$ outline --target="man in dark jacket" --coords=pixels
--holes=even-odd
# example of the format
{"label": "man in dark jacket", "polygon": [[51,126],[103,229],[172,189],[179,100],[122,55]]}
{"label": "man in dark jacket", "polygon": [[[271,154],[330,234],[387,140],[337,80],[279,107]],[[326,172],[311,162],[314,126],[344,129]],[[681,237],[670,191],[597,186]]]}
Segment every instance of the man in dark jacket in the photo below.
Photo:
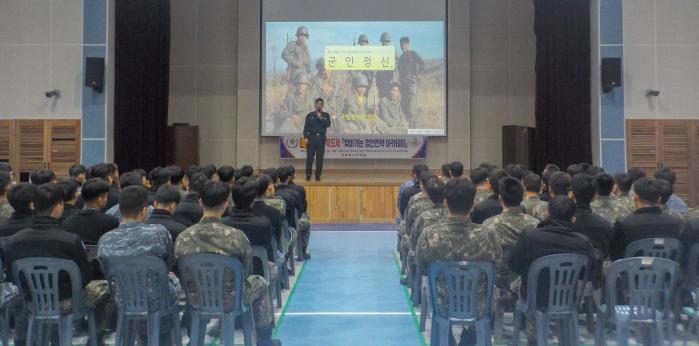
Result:
{"label": "man in dark jacket", "polygon": [[84,242],[96,245],[102,235],[111,230],[117,228],[119,224],[119,220],[115,217],[101,212],[107,204],[110,187],[108,183],[102,179],[98,178],[92,178],[85,182],[82,189],[82,193],[84,204],[84,208],[78,213],[66,219],[62,224],[62,229],[68,232],[78,235]]}
{"label": "man in dark jacket", "polygon": [[199,193],[204,186],[208,181],[205,175],[196,172],[189,181],[188,189],[188,193],[184,200],[179,204],[174,213],[173,217],[175,220],[188,227],[199,222],[203,215],[203,211],[199,203],[200,196]]}
{"label": "man in dark jacket", "polygon": [[178,187],[167,184],[168,185],[161,185],[158,189],[155,196],[154,209],[150,216],[146,221],[147,224],[159,224],[164,226],[169,232],[174,242],[180,233],[186,229],[186,226],[174,219],[172,215],[180,202],[181,195]]}
{"label": "man in dark jacket", "polygon": [[489,174],[488,178],[491,188],[492,193],[490,197],[481,203],[475,206],[471,215],[471,219],[473,223],[481,224],[486,220],[503,212],[502,209],[499,198],[499,180],[508,176],[508,175],[503,169],[495,169]]}
{"label": "man in dark jacket", "polygon": [[8,196],[8,201],[14,210],[14,211],[9,219],[0,225],[0,237],[8,237],[23,229],[27,228],[31,225],[34,214],[34,207],[32,203],[32,198],[37,186],[29,183],[19,183],[10,189]]}
{"label": "man in dark jacket", "polygon": [[78,196],[78,189],[80,188],[80,184],[75,180],[71,178],[66,178],[68,179],[63,179],[58,182],[59,186],[64,189],[64,211],[59,221],[61,223],[66,219],[71,216],[76,214],[82,209],[76,207],[76,203]]}
{"label": "man in dark jacket", "polygon": [[277,241],[279,243],[283,236],[282,231],[283,233],[282,225],[285,217],[275,208],[267,204],[263,201],[269,185],[273,184],[272,179],[268,176],[263,174],[257,177],[256,181],[257,185],[257,195],[255,201],[252,206],[252,211],[255,216],[264,217],[271,223],[273,236]]}
{"label": "man in dark jacket", "polygon": [[595,248],[601,251],[605,258],[609,252],[609,247],[613,238],[613,228],[611,223],[601,216],[593,213],[591,209],[590,204],[595,195],[595,188],[594,177],[584,174],[578,174],[572,178],[571,185],[574,201],[576,204],[576,213],[575,215],[576,221],[573,227],[574,231],[582,234],[588,237],[592,242]]}
{"label": "man in dark jacket", "polygon": [[647,178],[640,178],[634,182],[633,188],[635,193],[634,202],[636,209],[633,214],[618,220],[614,226],[614,238],[611,245],[610,254],[612,259],[615,260],[623,258],[627,246],[631,243],[638,240],[650,238],[678,238],[681,230],[681,221],[678,217],[671,215],[663,214],[660,208],[656,206],[660,199],[660,189],[656,183]]}
{"label": "man in dark jacket", "polygon": [[295,189],[289,188],[288,184],[291,178],[291,170],[287,165],[282,167],[279,167],[277,171],[279,175],[279,181],[276,187],[276,195],[282,198],[286,203],[287,208],[286,217],[290,226],[295,228],[297,227],[296,223],[295,212],[299,218],[301,214],[300,212],[302,204],[301,197]]}

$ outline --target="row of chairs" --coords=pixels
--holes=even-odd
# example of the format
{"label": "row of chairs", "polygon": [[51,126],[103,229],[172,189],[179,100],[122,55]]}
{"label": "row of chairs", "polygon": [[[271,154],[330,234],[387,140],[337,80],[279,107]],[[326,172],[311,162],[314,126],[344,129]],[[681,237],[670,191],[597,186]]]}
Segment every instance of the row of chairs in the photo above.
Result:
{"label": "row of chairs", "polygon": [[[87,318],[90,346],[97,346],[97,334],[94,309],[84,305],[81,273],[75,263],[69,260],[53,258],[36,257],[14,261],[11,268],[13,281],[20,289],[19,297],[0,306],[0,334],[3,345],[8,345],[10,311],[18,304],[24,303],[20,297],[31,297],[27,302],[28,320],[27,344],[45,345],[52,327],[57,326],[61,346],[73,345],[73,321]],[[183,309],[175,299],[170,299],[168,285],[168,268],[162,259],[144,256],[98,260],[117,304],[118,316],[116,331],[116,345],[134,345],[137,322],[144,321],[147,326],[148,345],[159,345],[161,324],[166,317],[173,323],[171,344],[180,346],[182,342],[180,323],[180,315]],[[187,312],[191,319],[189,327],[190,345],[200,346],[204,344],[206,324],[213,319],[220,319],[222,327],[222,339],[227,346],[234,346],[235,319],[242,317],[245,346],[253,345],[254,327],[251,307],[243,303],[244,272],[240,260],[226,256],[203,254],[183,257],[178,260],[178,268],[182,285],[187,297]],[[282,252],[279,257],[272,260],[280,270],[276,281],[271,280],[268,254],[265,247],[253,246],[253,260],[261,262],[265,278],[269,281],[270,296],[276,298],[277,308],[282,306],[282,289],[289,289],[289,275],[295,275],[294,255],[298,253],[296,230],[284,222],[284,236],[280,244],[273,244]],[[72,296],[69,301],[60,301],[58,281],[63,274],[70,276]],[[234,278],[235,286],[233,292],[235,299],[230,309],[225,308],[224,301],[231,297],[231,292],[227,292],[223,281],[226,274]],[[97,261],[97,246],[87,245],[88,259],[92,262]],[[4,281],[4,273],[0,272],[0,282]]]}
{"label": "row of chairs", "polygon": [[[635,326],[636,336],[646,344],[661,345],[668,339],[672,344],[674,327],[673,312],[672,295],[687,290],[697,293],[697,273],[699,257],[699,244],[693,246],[689,258],[688,278],[683,285],[676,285],[681,271],[677,262],[680,257],[680,243],[672,239],[646,239],[629,245],[625,252],[629,257],[612,263],[606,275],[604,296],[605,304],[595,303],[594,309],[596,313],[595,345],[606,345],[606,328],[610,325],[616,326],[616,345],[627,345],[630,336],[629,329]],[[478,345],[491,345],[494,311],[492,303],[495,288],[494,284],[495,268],[491,262],[466,262],[435,263],[430,266],[428,276],[423,277],[421,327],[426,323],[427,315],[431,310],[431,345],[449,345],[452,326],[467,326],[476,330]],[[526,284],[526,296],[520,297],[515,305],[513,345],[518,345],[523,316],[535,320],[537,345],[547,345],[550,323],[555,322],[559,344],[578,345],[580,338],[578,327],[578,311],[583,293],[590,277],[591,261],[587,256],[576,254],[560,254],[538,258],[530,267]],[[446,299],[446,311],[438,308],[438,285],[442,285]],[[688,331],[692,331],[697,325],[699,318],[696,313],[691,316]],[[540,287],[538,278],[545,273],[549,276],[548,287]],[[538,301],[538,294],[542,289],[549,294],[544,301]],[[479,287],[486,287],[485,296],[479,295]],[[485,300],[483,311],[478,311],[478,303]],[[685,344],[689,334],[685,332]]]}

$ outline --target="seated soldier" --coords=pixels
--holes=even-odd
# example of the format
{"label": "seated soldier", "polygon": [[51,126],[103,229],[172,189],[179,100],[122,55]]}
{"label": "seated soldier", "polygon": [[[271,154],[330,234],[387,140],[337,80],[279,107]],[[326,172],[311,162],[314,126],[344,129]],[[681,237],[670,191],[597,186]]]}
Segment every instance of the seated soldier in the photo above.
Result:
{"label": "seated soldier", "polygon": [[[552,173],[548,179],[548,194],[551,199],[558,196],[562,196],[567,197],[569,193],[570,187],[571,178],[566,172],[557,171]],[[548,208],[547,204],[542,203],[533,209],[532,214],[535,217],[540,220],[545,220],[545,215]]]}
{"label": "seated soldier", "polygon": [[[253,274],[252,250],[248,239],[242,231],[225,225],[221,221],[221,216],[228,207],[228,197],[231,191],[226,184],[219,182],[210,182],[200,190],[201,199],[204,215],[200,222],[190,227],[180,234],[176,242],[175,253],[178,258],[189,255],[206,254],[216,254],[226,256],[231,256],[241,261],[245,272],[244,301],[252,306],[254,322],[256,329],[258,346],[280,346],[281,342],[272,339],[272,333],[274,326],[274,310],[272,301],[269,294],[268,284],[263,277]],[[229,310],[234,302],[233,292],[229,292],[225,297],[224,303]],[[232,285],[227,285],[228,289],[232,289]],[[191,280],[185,276],[184,280]]]}
{"label": "seated soldier", "polygon": [[39,169],[41,170],[34,171],[30,173],[30,182],[33,184],[38,186],[43,184],[50,183],[56,183],[56,178],[55,174],[52,170],[46,169]]}
{"label": "seated soldier", "polygon": [[400,186],[397,202],[397,206],[399,210],[399,214],[400,218],[404,220],[406,211],[411,197],[420,192],[419,183],[419,176],[424,172],[428,172],[429,168],[423,164],[416,164],[412,166],[411,176],[411,180],[407,181]]}
{"label": "seated soldier", "polygon": [[[667,200],[666,205],[673,211],[677,214],[680,215],[687,213],[688,209],[687,205],[680,197],[673,193]],[[673,189],[676,181],[676,176],[675,172],[671,169],[667,167],[664,167],[657,170],[654,175],[656,179],[663,179],[667,181],[670,185],[671,189]]]}
{"label": "seated soldier", "polygon": [[[424,191],[429,199],[428,207],[418,216],[412,226],[412,229],[409,234],[409,240],[408,263],[410,264],[407,268],[410,270],[415,262],[415,251],[419,237],[423,230],[433,224],[439,223],[447,219],[447,210],[444,205],[444,197],[445,183],[440,179],[433,176],[424,184]],[[418,272],[421,274],[427,274],[424,272]]]}
{"label": "seated soldier", "polygon": [[87,179],[86,174],[87,176],[87,170],[85,166],[80,164],[75,164],[70,167],[68,171],[70,178],[74,179],[81,186]]}
{"label": "seated soldier", "polygon": [[490,185],[488,181],[489,170],[483,167],[478,167],[470,171],[470,177],[472,181],[475,185],[477,190],[476,195],[474,201],[474,206],[476,206],[487,200],[491,193],[491,189]]}
{"label": "seated soldier", "polygon": [[[417,270],[421,273],[428,273],[431,264],[441,262],[468,261],[487,261],[495,263],[502,261],[502,252],[495,234],[491,232],[485,232],[483,226],[470,222],[469,213],[473,205],[476,189],[473,184],[467,178],[455,178],[448,181],[445,188],[445,203],[448,210],[448,215],[447,219],[428,227],[423,230],[418,240],[416,248],[416,262]],[[475,344],[475,331],[470,330],[463,333],[459,345],[470,345]],[[446,290],[439,290],[438,304],[440,311],[446,311],[448,296],[440,294]],[[485,299],[478,299],[478,311],[482,312],[485,306]],[[479,296],[484,298],[484,289]]]}
{"label": "seated soldier", "polygon": [[546,202],[540,199],[541,187],[541,179],[536,173],[530,173],[525,175],[523,179],[523,184],[525,189],[525,193],[524,198],[521,204],[523,211],[529,215],[533,216],[533,210],[539,205],[546,204]]}
{"label": "seated soldier", "polygon": [[200,203],[200,191],[209,180],[206,176],[200,173],[196,173],[190,178],[188,188],[188,193],[184,200],[181,201],[173,214],[173,218],[182,224],[188,227],[196,223],[201,219],[203,212]]}
{"label": "seated soldier", "polygon": [[296,170],[294,166],[290,165],[287,166],[291,173],[291,177],[287,185],[289,189],[296,191],[300,198],[300,205],[298,225],[297,225],[299,233],[298,234],[302,249],[304,249],[304,253],[308,255],[310,260],[310,255],[306,250],[310,240],[310,219],[307,210],[308,203],[305,188],[302,186],[295,184],[295,176]]}
{"label": "seated soldier", "polygon": [[606,173],[598,173],[594,178],[595,197],[590,204],[590,207],[593,213],[602,217],[612,224],[619,218],[629,215],[627,209],[615,201],[611,194],[614,188],[614,178],[610,175]]}
{"label": "seated soldier", "polygon": [[60,217],[59,222],[62,223],[66,219],[71,216],[77,214],[81,209],[76,206],[78,195],[78,191],[80,186],[76,180],[68,178],[60,180],[57,184],[63,188],[64,192],[64,211],[62,216]]}
{"label": "seated soldier", "polygon": [[[145,177],[145,173],[138,169],[131,172],[128,172],[120,176],[119,181],[119,188],[123,191],[126,187],[133,186],[137,186],[148,187],[144,184],[150,185],[150,183]],[[110,190],[107,196],[108,200],[107,205],[103,210],[107,209],[106,210],[106,214],[113,216],[121,220],[121,213],[119,209],[119,200],[118,202],[119,195],[114,195],[115,188],[111,185]],[[109,200],[116,196],[116,203],[110,207],[109,206],[111,202]],[[152,214],[153,207],[152,205],[148,205],[148,215]]]}
{"label": "seated soldier", "polygon": [[494,169],[488,176],[488,183],[490,187],[490,195],[486,200],[475,206],[471,215],[471,219],[474,223],[481,224],[490,217],[500,214],[502,210],[499,199],[499,180],[508,176],[504,170],[500,169]]}
{"label": "seated soldier", "polygon": [[[103,211],[108,210],[117,205],[119,200],[119,188],[122,184],[120,178],[114,178],[118,176],[118,171],[115,165],[108,163],[102,163],[93,166],[89,168],[89,174],[88,174],[90,178],[100,178],[106,181],[110,186],[110,191],[108,195],[108,200],[106,205]],[[119,186],[115,186],[117,183],[117,181]]]}
{"label": "seated soldier", "polygon": [[0,224],[0,237],[8,237],[23,229],[27,228],[31,225],[34,214],[34,206],[32,202],[32,198],[37,186],[29,183],[18,183],[12,187],[8,193],[8,201],[14,211],[8,220]]}
{"label": "seated soldier", "polygon": [[90,244],[97,244],[100,238],[107,232],[119,226],[119,221],[116,217],[100,212],[107,203],[108,195],[110,188],[107,182],[99,178],[91,178],[84,183],[82,189],[82,195],[84,203],[84,208],[78,213],[66,219],[62,224],[62,228],[69,232],[80,236],[83,241]]}
{"label": "seated soldier", "polygon": [[187,227],[173,218],[173,214],[180,202],[181,195],[177,187],[170,185],[163,185],[157,190],[154,203],[154,209],[146,221],[146,223],[153,224],[158,224],[163,225],[169,232],[174,242],[180,233],[186,229]]}
{"label": "seated soldier", "polygon": [[634,203],[636,210],[634,213],[617,221],[614,226],[614,237],[610,247],[610,255],[613,261],[623,258],[627,246],[634,241],[650,238],[678,238],[681,230],[681,221],[678,217],[670,215],[663,215],[661,209],[656,205],[660,200],[660,188],[655,182],[645,178],[640,178],[634,184]]}
{"label": "seated soldier", "polygon": [[456,161],[454,161],[449,164],[449,176],[453,178],[458,178],[462,176],[464,172],[464,166],[462,162]]}
{"label": "seated soldier", "polygon": [[270,188],[274,189],[272,180],[267,174],[263,174],[256,177],[257,193],[255,201],[252,206],[253,214],[260,217],[264,217],[272,224],[272,235],[280,245],[281,243],[281,239],[283,238],[282,229],[284,219],[284,215],[276,208],[265,203],[265,197],[267,192]]}
{"label": "seated soldier", "polygon": [[670,199],[673,195],[673,185],[665,179],[659,178],[655,178],[654,183],[658,186],[660,197],[660,199],[657,205],[661,210],[663,214],[675,216],[681,219],[682,215],[670,208],[668,204]]}
{"label": "seated soldier", "polygon": [[159,188],[164,185],[169,185],[171,180],[172,172],[167,168],[157,167],[150,171],[148,178],[151,183],[150,189],[149,187],[148,205],[153,205],[154,201],[155,203],[156,194]]}
{"label": "seated soldier", "polygon": [[540,198],[541,200],[546,202],[550,201],[552,197],[549,192],[549,180],[554,173],[560,171],[559,167],[553,164],[547,164],[544,169],[541,175],[542,183]]}
{"label": "seated soldier", "polygon": [[[403,227],[399,227],[399,251],[401,260],[407,261],[409,253],[412,227],[418,216],[425,210],[429,208],[432,204],[427,194],[424,190],[424,187],[430,179],[438,179],[435,175],[430,172],[422,172],[418,179],[420,192],[412,196],[408,202],[408,206],[404,218],[405,221]],[[405,279],[401,277],[401,283],[405,284]]]}
{"label": "seated soldier", "polygon": [[182,167],[175,165],[170,165],[166,167],[171,173],[170,181],[170,185],[176,187],[181,196],[181,201],[185,198],[187,193],[186,189],[189,181],[185,171]]}
{"label": "seated soldier", "polygon": [[7,195],[12,185],[11,177],[9,173],[0,170],[0,224],[1,224],[8,220],[11,216],[14,211],[12,207],[8,202]]}

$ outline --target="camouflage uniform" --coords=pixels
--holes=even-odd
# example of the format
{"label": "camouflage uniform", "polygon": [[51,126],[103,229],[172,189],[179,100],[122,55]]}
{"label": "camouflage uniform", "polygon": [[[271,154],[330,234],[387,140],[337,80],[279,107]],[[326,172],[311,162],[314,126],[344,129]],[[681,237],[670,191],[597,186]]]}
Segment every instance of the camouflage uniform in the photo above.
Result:
{"label": "camouflage uniform", "polygon": [[[280,126],[279,131],[287,133],[301,132],[303,125],[303,120],[307,112],[314,109],[314,98],[311,91],[307,89],[303,94],[301,94],[295,90],[288,93],[285,98],[284,105],[284,115],[283,120]],[[294,78],[294,85],[305,84],[310,87],[310,82],[308,76],[301,74],[297,74]],[[298,123],[294,122],[294,116],[299,121]]]}
{"label": "camouflage uniform", "polygon": [[532,211],[531,210],[531,215],[541,221],[545,220],[546,214],[547,210],[548,212],[548,202],[543,202],[545,203],[541,203],[534,207]]}
{"label": "camouflage uniform", "polygon": [[279,211],[282,215],[283,216],[285,216],[286,212],[286,204],[284,200],[280,197],[275,196],[273,197],[266,197],[261,200],[267,205],[271,206]]}
{"label": "camouflage uniform", "polygon": [[405,225],[401,239],[401,248],[400,246],[401,253],[404,257],[402,258],[407,258],[407,255],[410,248],[410,233],[411,233],[413,224],[419,215],[425,210],[429,208],[432,204],[425,192],[420,192],[410,198],[405,214]]}
{"label": "camouflage uniform", "polygon": [[[437,262],[445,262],[469,260],[474,261],[487,261],[495,263],[503,262],[502,250],[498,243],[495,233],[485,231],[483,226],[472,223],[468,217],[449,217],[444,221],[425,228],[418,239],[416,250],[416,263],[419,273],[427,273],[430,265]],[[447,300],[445,287],[441,283],[438,287],[438,304],[441,311],[445,311]],[[479,315],[483,312],[485,305],[485,299],[478,299],[478,306]],[[480,289],[480,296],[485,297],[485,284]]]}
{"label": "camouflage uniform", "polygon": [[378,116],[385,124],[384,132],[396,133],[399,132],[407,132],[408,124],[405,115],[402,110],[399,100],[391,100],[388,96],[381,99],[379,105]]}
{"label": "camouflage uniform", "polygon": [[374,133],[376,125],[383,123],[377,116],[376,119],[367,118],[373,115],[374,109],[369,104],[369,96],[367,92],[362,96],[358,95],[356,89],[363,86],[367,91],[369,84],[365,75],[355,75],[352,79],[352,92],[345,97],[341,111],[335,123],[335,131],[339,133],[366,134]]}
{"label": "camouflage uniform", "polygon": [[533,211],[536,207],[537,206],[541,204],[546,204],[548,203],[542,200],[537,196],[530,196],[532,197],[527,197],[522,201],[521,205],[523,208],[525,213],[531,216],[534,216]]}
{"label": "camouflage uniform", "polygon": [[613,224],[620,218],[626,217],[630,214],[627,209],[621,204],[616,202],[612,197],[608,196],[596,196],[590,204],[593,213],[599,215],[608,221]]}
{"label": "camouflage uniform", "polygon": [[10,205],[9,203],[5,202],[0,202],[0,223],[3,223],[9,219],[14,211],[14,210]]}
{"label": "camouflage uniform", "polygon": [[[243,265],[246,279],[243,293],[245,302],[252,305],[255,327],[259,329],[272,326],[274,322],[274,310],[268,288],[268,284],[264,278],[258,275],[251,275],[253,269],[252,248],[245,234],[240,230],[224,225],[219,218],[204,217],[199,223],[188,228],[179,235],[176,242],[175,251],[177,258],[188,255],[205,254],[214,254],[233,257],[239,259]],[[232,308],[235,301],[234,292],[234,279],[231,273],[227,272],[225,278],[227,291],[224,297],[224,306],[228,309]],[[192,280],[186,273],[182,273],[184,280]],[[190,297],[189,301],[193,304],[198,304]]]}
{"label": "camouflage uniform", "polygon": [[476,193],[474,200],[474,206],[476,206],[483,202],[489,198],[492,192],[488,189],[483,188],[479,188],[481,187],[477,188]]}
{"label": "camouflage uniform", "polygon": [[636,209],[633,196],[630,192],[629,194],[625,195],[618,196],[615,198],[613,198],[614,203],[618,203],[619,207],[624,209],[628,215],[632,214]]}
{"label": "camouflage uniform", "polygon": [[332,74],[326,79],[323,75],[322,58],[316,66],[319,68],[319,73],[312,81],[312,95],[316,98],[323,98],[324,102],[324,110],[333,116],[335,116],[341,109],[344,92],[340,86],[338,71],[332,71]]}
{"label": "camouflage uniform", "polygon": [[[390,70],[375,71],[375,83],[377,87],[379,96],[380,98],[389,97],[390,93],[391,84],[394,79],[394,71]],[[391,39],[390,33],[385,32],[380,35],[380,40],[383,46],[386,46],[390,45]],[[396,55],[396,61],[398,58]]]}
{"label": "camouflage uniform", "polygon": [[[525,213],[523,208],[518,208],[511,208],[504,211],[500,214],[492,217],[484,221],[483,225],[487,232],[495,233],[496,238],[502,249],[503,259],[509,258],[511,252],[517,242],[522,231],[529,228],[534,228],[541,222],[536,218]],[[506,283],[515,279],[510,273],[504,260],[500,263],[496,263],[498,271],[498,287],[507,287]]]}
{"label": "camouflage uniform", "polygon": [[[309,74],[311,73],[311,60],[308,48],[306,44],[302,44],[297,40],[288,43],[281,54],[282,59],[288,64],[287,70],[288,76],[293,76],[298,72]],[[296,37],[303,35],[308,36],[308,30],[304,27],[299,27],[297,30]]]}
{"label": "camouflage uniform", "polygon": [[699,218],[699,208],[690,208],[686,214],[684,214],[683,219],[686,220],[697,218]]}
{"label": "camouflage uniform", "polygon": [[448,212],[443,204],[435,204],[430,201],[431,205],[418,216],[412,226],[410,233],[410,250],[414,251],[420,235],[424,229],[434,224],[442,222],[446,220]]}

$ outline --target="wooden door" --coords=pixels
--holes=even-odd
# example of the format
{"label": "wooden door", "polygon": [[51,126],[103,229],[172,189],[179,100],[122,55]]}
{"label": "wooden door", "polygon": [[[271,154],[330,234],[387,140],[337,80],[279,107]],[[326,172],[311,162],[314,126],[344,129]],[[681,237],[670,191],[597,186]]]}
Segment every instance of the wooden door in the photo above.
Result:
{"label": "wooden door", "polygon": [[694,185],[691,181],[690,175],[692,175],[692,158],[690,140],[692,137],[692,120],[664,120],[659,122],[660,144],[659,149],[660,153],[659,162],[659,167],[666,167],[672,169],[676,174],[676,181],[674,185],[674,193],[686,201],[689,199],[691,189]]}
{"label": "wooden door", "polygon": [[72,165],[80,162],[80,120],[53,120],[49,122],[47,137],[49,138],[49,146],[47,162],[49,169],[53,170],[57,177],[68,177],[68,170]]}
{"label": "wooden door", "polygon": [[17,163],[15,162],[16,158],[15,155],[16,151],[14,147],[15,145],[15,120],[0,120],[0,162],[7,162],[14,166]]}
{"label": "wooden door", "polygon": [[24,181],[28,180],[28,174],[36,170],[42,169],[47,167],[46,162],[47,155],[48,139],[45,135],[46,131],[45,127],[47,123],[43,120],[17,120],[16,124],[17,146],[17,158],[18,168],[15,170],[19,172],[18,178]]}
{"label": "wooden door", "polygon": [[626,122],[627,142],[627,167],[638,167],[644,169],[648,175],[652,175],[659,165],[660,143],[660,130],[658,124],[659,122],[655,120],[630,120]]}
{"label": "wooden door", "polygon": [[692,184],[691,195],[688,202],[690,206],[695,206],[699,205],[699,120],[693,120],[692,123],[692,135],[690,143],[692,149],[691,152],[692,157],[691,164],[690,175]]}

